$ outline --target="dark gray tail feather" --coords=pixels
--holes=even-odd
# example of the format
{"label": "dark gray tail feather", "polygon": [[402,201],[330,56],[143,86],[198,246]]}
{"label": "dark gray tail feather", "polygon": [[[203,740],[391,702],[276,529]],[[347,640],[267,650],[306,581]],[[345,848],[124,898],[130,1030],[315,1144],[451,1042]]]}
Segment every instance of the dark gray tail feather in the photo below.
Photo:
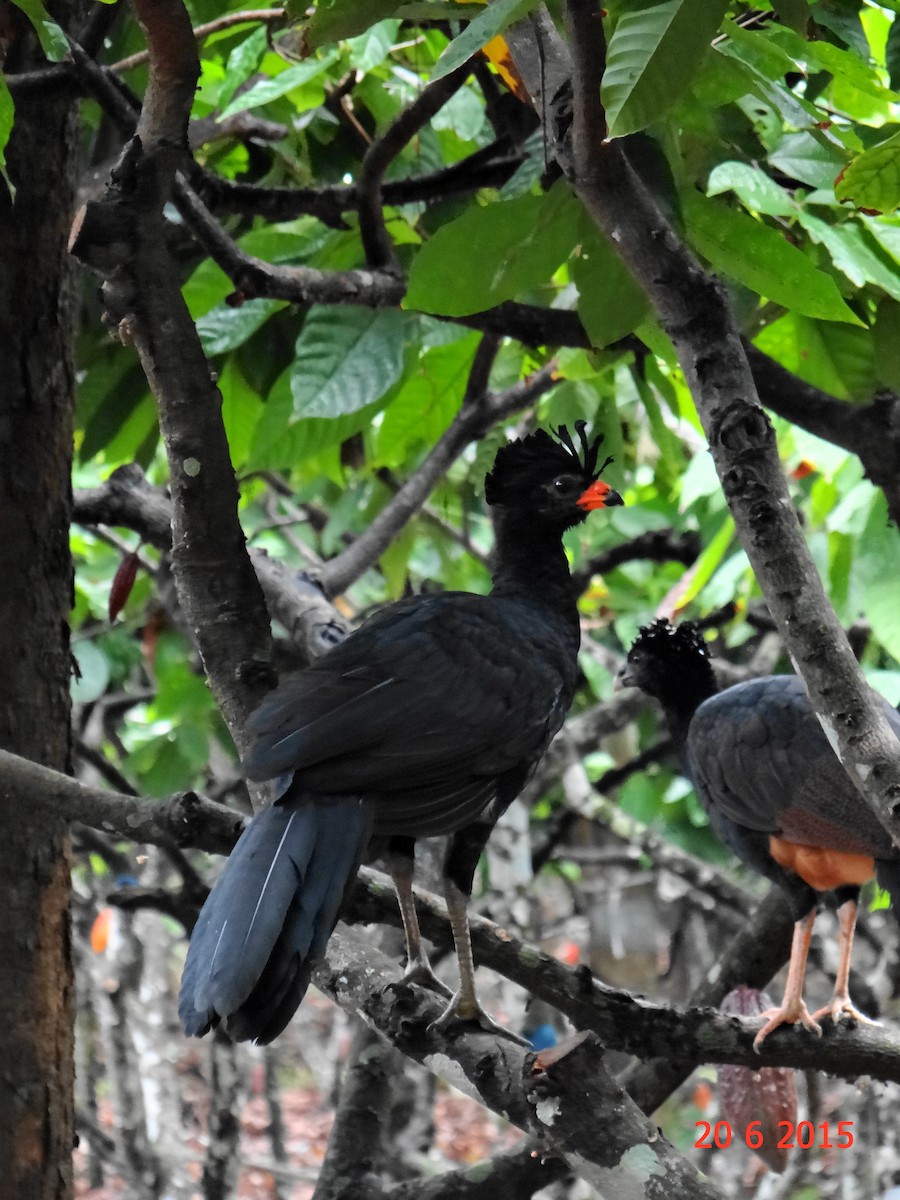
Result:
{"label": "dark gray tail feather", "polygon": [[241,836],[204,905],[193,932],[183,973],[178,1015],[188,1036],[201,1036],[223,1021],[232,1040],[268,1043],[284,1029],[305,994],[313,968],[322,957],[348,887],[352,883],[368,842],[371,823],[370,806],[354,798],[324,803],[307,802],[293,809],[279,804],[257,814]]}

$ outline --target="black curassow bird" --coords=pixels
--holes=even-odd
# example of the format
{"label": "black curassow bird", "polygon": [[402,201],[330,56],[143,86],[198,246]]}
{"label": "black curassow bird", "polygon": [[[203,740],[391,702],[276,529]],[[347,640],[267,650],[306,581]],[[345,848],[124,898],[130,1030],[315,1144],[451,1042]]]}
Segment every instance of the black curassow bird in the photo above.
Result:
{"label": "black curassow bird", "polygon": [[387,606],[302,673],[281,683],[261,704],[248,723],[254,739],[243,765],[249,779],[277,780],[275,804],[257,814],[242,834],[196,921],[184,969],[179,1011],[186,1034],[200,1036],[222,1020],[231,1038],[268,1043],[283,1030],[301,1001],[371,837],[387,837],[408,948],[407,978],[436,984],[421,944],[412,896],[414,838],[453,833],[444,867],[445,891],[460,968],[460,987],[437,1024],[470,1019],[497,1030],[477,1001],[466,907],[477,862],[495,821],[520,791],[567,714],[576,687],[579,620],[562,535],[596,509],[623,503],[598,475],[599,438],[589,445],[584,422],[576,423],[581,452],[564,426],[556,439],[541,430],[501,448],[484,483],[495,532],[493,587],[488,596],[457,592],[414,597]]}
{"label": "black curassow bird", "polygon": [[[664,619],[642,628],[617,679],[618,686],[635,686],[659,700],[687,772],[718,836],[740,860],[784,890],[795,924],[788,975],[781,1007],[766,1013],[766,1022],[754,1039],[757,1049],[778,1025],[799,1022],[821,1035],[818,1019],[830,1013],[836,1023],[845,1015],[868,1022],[849,1000],[848,981],[860,886],[874,877],[890,895],[896,913],[900,913],[900,853],[847,776],[818,721],[801,678],[791,675],[761,677],[719,691],[705,642],[693,622],[674,627]],[[803,1001],[803,983],[819,893],[835,891],[840,925],[840,952],[832,1000],[812,1016]],[[900,736],[900,714],[879,696],[892,729]]]}

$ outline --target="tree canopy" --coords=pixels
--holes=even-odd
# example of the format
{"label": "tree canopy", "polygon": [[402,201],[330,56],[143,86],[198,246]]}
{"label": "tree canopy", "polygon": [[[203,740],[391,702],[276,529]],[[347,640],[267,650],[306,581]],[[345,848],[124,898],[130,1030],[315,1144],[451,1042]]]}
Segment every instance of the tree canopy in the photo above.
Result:
{"label": "tree canopy", "polygon": [[[243,1050],[217,1044],[204,1150],[184,1147],[173,1112],[188,1101],[174,1069],[152,1097],[126,1078],[147,1070],[149,1051],[199,1062],[175,1032],[173,976],[206,882],[215,874],[199,851],[226,851],[260,793],[249,794],[234,751],[245,745],[244,721],[278,674],[307,664],[378,604],[434,588],[485,591],[489,586],[490,526],[482,482],[498,447],[512,435],[584,419],[615,460],[604,474],[626,506],[566,538],[583,621],[582,682],[568,723],[527,790],[528,812],[497,832],[482,883],[484,909],[512,931],[505,939],[486,921],[476,927],[476,952],[515,987],[496,993],[512,1020],[524,1022],[525,994],[588,1033],[537,1085],[522,1074],[522,1054],[463,1037],[444,1047],[399,1017],[387,986],[399,973],[390,932],[379,947],[354,928],[338,930],[318,983],[352,1014],[364,1014],[317,1197],[339,1195],[350,1147],[359,1142],[353,1087],[374,1087],[391,1112],[404,1074],[371,1031],[529,1133],[528,1147],[493,1156],[496,1186],[534,1190],[574,1172],[601,1190],[636,1146],[651,1154],[671,1196],[739,1195],[738,1151],[695,1149],[696,1091],[676,1089],[706,1063],[820,1069],[847,1078],[900,1079],[900,1042],[890,1028],[830,1029],[820,1044],[801,1029],[778,1033],[757,1057],[751,1028],[711,1011],[734,986],[762,988],[786,960],[790,925],[777,899],[737,872],[671,754],[656,708],[634,694],[612,696],[614,676],[639,627],[660,614],[701,620],[725,680],[795,668],[803,677],[841,762],[891,832],[899,832],[900,750],[863,685],[900,703],[900,4],[894,0],[289,0],[285,6],[247,10],[237,0],[11,6],[5,74],[0,75],[0,160],[11,212],[21,184],[11,149],[33,96],[65,95],[78,105],[79,207],[70,252],[82,266],[75,347],[72,551],[75,780],[2,756],[0,777],[30,803],[56,803],[75,822],[75,945],[84,1061],[99,1062],[114,1089],[116,1130],[104,1129],[94,1081],[79,1094],[80,1128],[89,1147],[79,1169],[118,1173],[136,1195],[160,1195],[164,1179],[188,1196],[202,1169],[204,1195],[243,1195],[234,1184],[243,1151],[230,1109],[241,1108],[250,1061]],[[898,934],[874,891],[864,929],[875,971],[873,1002],[896,1010]],[[847,1174],[862,1176],[857,1154],[796,1151],[787,1169],[811,1197],[833,1195]],[[657,930],[641,950],[617,950],[619,935],[601,931],[622,896],[648,886]],[[87,933],[105,896],[114,891],[123,941],[109,967],[117,981],[109,997]],[[365,869],[347,917],[355,924],[397,922],[382,876]],[[355,1167],[382,1173],[385,1195],[401,1194],[410,1171],[393,1163],[386,1115],[376,1151]],[[809,1120],[876,1121],[849,1083],[831,1109],[809,1094]],[[564,930],[593,970],[571,970],[554,959]],[[448,942],[439,907],[426,898],[423,929],[440,947]],[[118,1004],[129,1035],[117,1041],[99,1005]],[[616,960],[654,959],[653,970],[617,976]],[[367,1054],[383,1056],[377,1084],[361,1082]],[[638,904],[623,921],[627,947],[645,918]],[[301,1047],[288,1036],[281,1068],[297,1072]],[[886,1187],[898,1165],[896,1146],[876,1168]],[[540,1173],[533,1146],[553,1143],[557,1157]],[[476,1184],[459,1167],[443,1195]],[[540,1089],[557,1099],[557,1117],[547,1120]],[[434,998],[416,997],[411,1015],[425,1018]]]}

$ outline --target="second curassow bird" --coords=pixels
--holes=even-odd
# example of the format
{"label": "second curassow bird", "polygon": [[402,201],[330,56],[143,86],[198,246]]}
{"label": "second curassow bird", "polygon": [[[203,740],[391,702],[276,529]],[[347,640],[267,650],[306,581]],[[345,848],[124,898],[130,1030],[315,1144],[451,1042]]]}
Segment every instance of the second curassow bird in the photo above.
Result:
{"label": "second curassow bird", "polygon": [[[874,877],[891,896],[895,913],[900,913],[900,853],[848,778],[821,728],[801,678],[792,675],[764,676],[719,691],[704,639],[691,621],[676,627],[661,619],[641,630],[618,677],[618,686],[636,686],[660,701],[676,748],[719,837],[741,861],[779,886],[786,895],[795,924],[789,969],[782,1005],[770,1013],[754,1041],[757,1048],[779,1024],[799,1022],[821,1034],[817,1018],[830,1014],[836,1023],[844,1015],[866,1021],[849,1000],[848,981],[860,886]],[[803,999],[803,982],[819,894],[835,891],[840,923],[840,954],[831,1003],[811,1016]],[[900,737],[900,715],[879,696],[892,729]]]}
{"label": "second curassow bird", "polygon": [[466,909],[477,861],[497,817],[515,799],[567,714],[576,686],[579,621],[562,535],[591,512],[623,501],[598,475],[599,438],[590,444],[579,421],[580,452],[564,426],[555,439],[542,430],[500,448],[484,484],[495,532],[492,590],[488,596],[455,592],[415,597],[387,606],[304,672],[286,680],[266,698],[250,719],[253,742],[243,766],[251,780],[278,780],[275,805],[255,815],[238,842],[195,924],[184,970],[179,1011],[186,1033],[199,1037],[221,1021],[232,1038],[267,1043],[281,1032],[298,1006],[336,923],[341,904],[372,836],[388,837],[408,951],[408,976],[434,983],[419,937],[411,889],[414,838],[452,833],[444,869],[446,898],[460,966],[460,987],[438,1024],[461,1018],[495,1029],[477,1000]]}

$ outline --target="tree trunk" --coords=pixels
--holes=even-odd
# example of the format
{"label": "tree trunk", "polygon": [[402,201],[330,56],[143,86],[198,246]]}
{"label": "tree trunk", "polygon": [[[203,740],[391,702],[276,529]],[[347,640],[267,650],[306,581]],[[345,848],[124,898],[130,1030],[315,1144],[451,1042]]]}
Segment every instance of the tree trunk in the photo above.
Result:
{"label": "tree trunk", "polygon": [[[74,202],[75,161],[74,102],[63,94],[30,94],[20,98],[7,155],[9,175],[18,192],[14,204],[0,182],[0,481],[0,746],[63,771],[69,766],[69,612],[72,600],[72,569],[68,546],[73,398],[73,269],[65,248]],[[73,981],[69,927],[69,847],[65,817],[25,810],[13,791],[0,791],[0,879],[4,880],[0,915],[0,1163],[3,1173],[0,1191],[19,1200],[55,1200],[71,1196],[73,1132]],[[16,30],[4,64],[10,74],[42,62],[29,28],[12,9]]]}

